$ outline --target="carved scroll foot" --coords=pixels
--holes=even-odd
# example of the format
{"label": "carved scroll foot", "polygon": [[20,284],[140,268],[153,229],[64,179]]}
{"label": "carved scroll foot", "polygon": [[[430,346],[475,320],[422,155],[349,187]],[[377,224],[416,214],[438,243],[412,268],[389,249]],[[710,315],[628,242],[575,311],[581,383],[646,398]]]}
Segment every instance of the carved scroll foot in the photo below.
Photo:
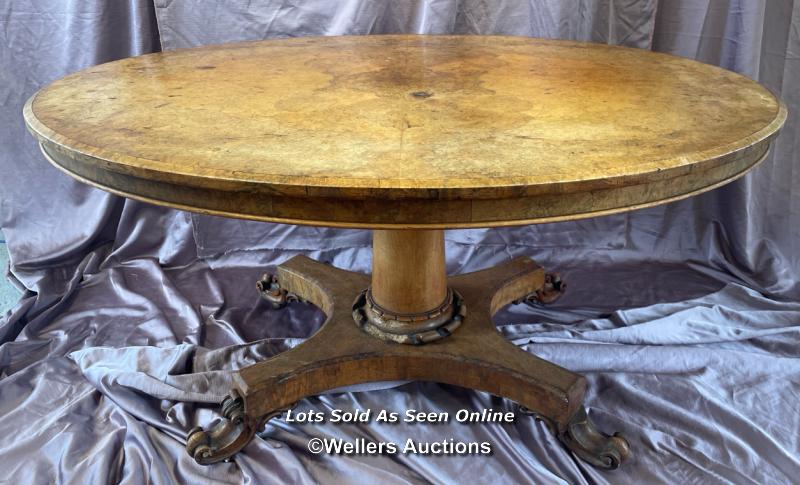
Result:
{"label": "carved scroll foot", "polygon": [[256,430],[253,422],[244,413],[243,400],[235,390],[222,403],[222,418],[213,422],[207,431],[199,427],[190,430],[186,447],[188,453],[200,464],[209,464],[226,459],[241,450],[252,438]]}
{"label": "carved scroll foot", "polygon": [[275,275],[265,273],[257,283],[256,286],[263,299],[269,302],[274,309],[279,309],[285,307],[287,303],[294,301],[302,301],[297,295],[281,287]]}
{"label": "carved scroll foot", "polygon": [[581,406],[568,422],[566,427],[557,437],[578,457],[595,466],[610,469],[615,469],[630,456],[630,447],[627,441],[617,433],[611,436],[605,434],[597,430],[593,423],[588,418],[585,408]]}
{"label": "carved scroll foot", "polygon": [[269,419],[282,413],[287,409],[280,409],[265,415],[257,419],[253,419],[245,414],[243,399],[235,389],[230,394],[221,404],[221,412],[223,418],[213,421],[207,431],[201,427],[196,427],[189,431],[186,447],[187,453],[194,458],[198,464],[205,465],[226,460],[238,452],[251,441],[257,430],[263,427]]}
{"label": "carved scroll foot", "polygon": [[547,273],[542,287],[518,300],[516,300],[512,303],[517,304],[525,302],[542,305],[553,303],[561,297],[565,292],[567,286],[558,273]]}

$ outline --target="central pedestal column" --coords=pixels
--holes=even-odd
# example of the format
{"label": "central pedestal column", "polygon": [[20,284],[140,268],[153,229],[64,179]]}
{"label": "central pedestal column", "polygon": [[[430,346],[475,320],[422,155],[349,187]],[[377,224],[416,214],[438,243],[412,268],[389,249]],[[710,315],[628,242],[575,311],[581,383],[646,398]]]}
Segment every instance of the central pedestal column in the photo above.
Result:
{"label": "central pedestal column", "polygon": [[443,230],[374,230],[373,235],[373,267],[370,287],[359,298],[354,306],[354,318],[363,329],[377,338],[408,344],[420,344],[446,337],[461,324],[466,310],[458,294],[447,286]]}
{"label": "central pedestal column", "polygon": [[441,305],[447,297],[447,279],[445,263],[444,230],[374,230],[373,235],[373,259],[371,293],[375,303],[392,313],[401,314],[422,314],[433,310]]}

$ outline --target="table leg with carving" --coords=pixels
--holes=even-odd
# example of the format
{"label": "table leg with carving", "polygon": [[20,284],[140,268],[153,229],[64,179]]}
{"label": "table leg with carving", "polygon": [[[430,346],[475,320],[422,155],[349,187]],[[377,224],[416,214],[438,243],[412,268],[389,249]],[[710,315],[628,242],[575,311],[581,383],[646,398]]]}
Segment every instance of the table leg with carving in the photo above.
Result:
{"label": "table leg with carving", "polygon": [[[627,442],[619,436],[608,436],[596,430],[587,416],[582,403],[587,383],[583,377],[517,348],[497,331],[491,316],[505,305],[527,299],[552,302],[562,288],[559,278],[548,274],[531,259],[522,257],[489,269],[447,278],[444,274],[443,231],[409,231],[405,234],[386,234],[375,237],[375,271],[373,276],[337,269],[300,255],[279,266],[276,274],[263,280],[259,287],[266,298],[277,305],[293,298],[316,305],[328,318],[318,332],[297,347],[235,373],[235,387],[222,406],[223,419],[206,431],[196,427],[190,434],[186,449],[201,465],[226,459],[244,447],[263,424],[301,399],[332,389],[367,382],[401,380],[435,381],[484,391],[516,401],[528,412],[547,421],[561,441],[579,457],[598,467],[615,468],[630,454]],[[404,267],[412,259],[442,273],[443,283],[437,282],[437,276],[420,279],[414,294],[427,295],[432,286],[444,294],[444,302],[418,314],[394,313],[379,305],[392,298],[391,291],[381,293],[387,275],[381,273],[385,268],[396,267],[395,278],[413,277],[413,268]],[[393,291],[407,291],[403,281],[392,280]],[[411,296],[405,303],[412,305],[420,298]]]}

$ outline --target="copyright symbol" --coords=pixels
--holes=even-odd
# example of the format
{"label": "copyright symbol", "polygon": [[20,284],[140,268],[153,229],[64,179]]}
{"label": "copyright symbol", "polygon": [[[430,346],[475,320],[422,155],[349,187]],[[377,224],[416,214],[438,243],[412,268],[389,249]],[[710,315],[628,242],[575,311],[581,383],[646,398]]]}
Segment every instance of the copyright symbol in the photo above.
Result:
{"label": "copyright symbol", "polygon": [[322,452],[324,447],[323,440],[320,438],[313,438],[308,441],[307,447],[310,452],[314,454],[318,454]]}

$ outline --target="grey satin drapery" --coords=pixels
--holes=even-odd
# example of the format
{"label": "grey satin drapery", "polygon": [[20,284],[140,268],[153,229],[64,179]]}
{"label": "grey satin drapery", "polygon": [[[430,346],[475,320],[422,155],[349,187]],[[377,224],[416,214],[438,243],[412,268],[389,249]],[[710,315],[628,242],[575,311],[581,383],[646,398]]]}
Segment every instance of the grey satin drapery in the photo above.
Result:
{"label": "grey satin drapery", "polygon": [[[240,483],[385,481],[391,483],[448,482],[457,477],[484,481],[555,483],[791,483],[800,471],[800,247],[799,144],[800,80],[800,2],[787,0],[513,1],[258,1],[142,0],[112,1],[0,0],[0,224],[7,238],[12,259],[11,278],[27,290],[19,304],[0,320],[0,469],[7,480],[21,483],[188,482]],[[370,265],[369,232],[263,224],[196,215],[123,200],[77,183],[46,164],[24,127],[20,107],[31,94],[54,79],[92,64],[155,50],[277,36],[375,34],[396,32],[528,35],[607,42],[674,53],[732,69],[759,80],[782,97],[791,115],[769,158],[743,180],[689,200],[627,214],[574,222],[504,229],[452,231],[447,234],[448,268],[453,273],[479,269],[523,253],[562,273],[570,285],[568,295],[552,308],[512,307],[497,319],[506,335],[527,350],[589,377],[588,411],[602,429],[623,431],[634,446],[635,458],[621,470],[606,474],[575,461],[540,424],[519,416],[515,425],[463,426],[295,425],[276,420],[234,463],[197,467],[181,448],[187,429],[213,419],[216,401],[228,386],[228,372],[297,344],[321,322],[320,314],[299,304],[277,313],[258,300],[252,282],[269,267],[299,252],[362,272]],[[335,393],[302,401],[299,409],[366,408],[395,410],[513,409],[511,404],[477,392],[430,383],[412,383],[366,392]],[[493,442],[493,457],[337,457],[309,455],[304,445],[311,436],[394,440],[454,438]]]}

